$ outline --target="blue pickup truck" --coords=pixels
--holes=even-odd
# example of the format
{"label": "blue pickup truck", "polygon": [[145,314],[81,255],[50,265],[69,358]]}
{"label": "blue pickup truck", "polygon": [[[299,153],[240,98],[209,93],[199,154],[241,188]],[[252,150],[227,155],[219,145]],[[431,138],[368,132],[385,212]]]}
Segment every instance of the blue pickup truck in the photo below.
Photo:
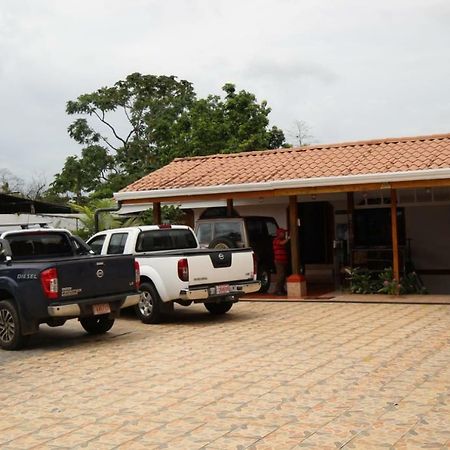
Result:
{"label": "blue pickup truck", "polygon": [[62,326],[67,320],[77,318],[88,333],[95,334],[105,333],[112,327],[122,308],[135,305],[139,302],[139,266],[132,255],[121,255],[101,256],[93,255],[86,244],[66,230],[56,229],[24,229],[4,232],[0,234],[0,347],[7,350],[15,350],[24,346],[29,336],[38,332],[40,324],[45,323],[51,326]]}

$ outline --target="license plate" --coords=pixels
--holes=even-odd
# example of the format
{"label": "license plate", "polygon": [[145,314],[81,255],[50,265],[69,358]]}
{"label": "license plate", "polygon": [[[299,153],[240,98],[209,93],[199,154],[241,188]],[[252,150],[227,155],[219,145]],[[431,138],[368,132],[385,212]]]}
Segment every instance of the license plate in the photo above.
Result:
{"label": "license plate", "polygon": [[219,285],[217,286],[216,287],[216,294],[226,294],[230,292],[230,286],[228,285]]}
{"label": "license plate", "polygon": [[107,303],[103,304],[99,304],[93,305],[93,311],[94,315],[106,314],[111,312],[110,305]]}

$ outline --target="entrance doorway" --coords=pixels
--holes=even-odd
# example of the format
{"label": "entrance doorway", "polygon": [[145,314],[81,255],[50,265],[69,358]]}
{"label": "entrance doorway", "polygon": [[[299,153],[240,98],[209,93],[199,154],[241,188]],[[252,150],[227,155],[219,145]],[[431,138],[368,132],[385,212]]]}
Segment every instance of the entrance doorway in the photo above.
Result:
{"label": "entrance doorway", "polygon": [[301,263],[305,265],[312,264],[333,264],[333,258],[334,220],[333,207],[329,202],[311,202],[307,203],[300,203],[298,206],[298,217],[300,221],[299,240]]}
{"label": "entrance doorway", "polygon": [[333,242],[335,233],[334,230],[334,209],[331,203],[325,201],[298,203],[299,235],[299,249],[301,265],[301,270],[305,274],[308,285],[308,295],[315,296],[321,296],[335,290],[334,281],[334,265]]}

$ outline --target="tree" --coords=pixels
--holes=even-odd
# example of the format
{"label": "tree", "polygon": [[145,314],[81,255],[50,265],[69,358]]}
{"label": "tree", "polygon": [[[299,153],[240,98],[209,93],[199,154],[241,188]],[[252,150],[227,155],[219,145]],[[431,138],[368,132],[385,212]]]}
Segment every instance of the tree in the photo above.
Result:
{"label": "tree", "polygon": [[48,200],[47,192],[48,184],[44,173],[34,174],[29,182],[25,183],[24,180],[16,176],[9,169],[0,169],[0,193],[15,195],[33,200]]}
{"label": "tree", "polygon": [[44,173],[39,173],[41,174],[33,175],[30,182],[24,186],[23,191],[22,191],[25,197],[34,200],[47,200],[46,193],[48,187],[48,183],[46,177]]}
{"label": "tree", "polygon": [[80,116],[68,128],[69,135],[84,147],[80,156],[68,156],[61,172],[57,174],[51,186],[53,192],[65,193],[70,191],[79,201],[87,194],[95,198],[106,197],[133,181],[179,157],[248,150],[256,150],[279,147],[284,143],[284,133],[276,127],[268,129],[270,109],[265,101],[258,103],[254,95],[246,91],[236,91],[234,84],[227,84],[223,87],[225,98],[211,95],[204,99],[198,99],[190,82],[171,76],[144,75],[134,73],[110,87],[104,87],[92,93],[80,95],[75,101],[69,101],[66,108],[67,114]]}
{"label": "tree", "polygon": [[114,158],[109,154],[105,148],[99,145],[89,145],[82,150],[81,158],[74,156],[69,156],[66,160],[65,164],[61,172],[55,176],[55,178],[51,185],[51,192],[61,193],[70,192],[74,194],[76,202],[81,202],[85,191],[94,191],[105,183],[112,184],[114,177],[118,175],[117,171],[114,166]]}
{"label": "tree", "polygon": [[[107,229],[145,225],[153,224],[153,213],[151,208],[131,217],[123,216],[119,216],[112,211],[102,211],[98,217],[99,230],[95,230],[95,216],[96,210],[100,209],[113,208],[116,203],[111,199],[94,199],[83,205],[71,202],[70,206],[81,215],[80,218],[81,226],[75,233],[84,239],[87,239],[98,231]],[[184,213],[180,208],[170,205],[165,205],[161,208],[162,218],[163,222],[167,222],[173,224],[183,224]]]}
{"label": "tree", "polygon": [[66,111],[69,115],[81,115],[68,128],[69,135],[80,144],[84,146],[81,157],[73,156],[68,157],[61,172],[56,175],[51,187],[52,192],[73,193],[78,201],[87,193],[94,193],[94,197],[108,197],[115,191],[158,167],[161,157],[160,152],[165,149],[160,143],[170,135],[173,125],[196,98],[191,83],[172,76],[157,76],[134,73],[110,87],[104,87],[92,93],[80,95],[76,100],[67,102]]}
{"label": "tree", "polygon": [[284,142],[284,133],[275,126],[268,130],[269,121],[268,116],[271,110],[264,100],[260,105],[256,99],[255,95],[243,90],[237,92],[234,84],[229,83],[222,86],[225,93],[224,101],[220,96],[211,95],[204,99],[197,100],[186,113],[177,125],[176,134],[177,141],[173,145],[174,152],[171,156],[185,156],[206,155],[220,153],[228,153],[252,150],[261,150],[281,147]]}
{"label": "tree", "polygon": [[[71,204],[72,208],[81,214],[80,221],[82,225],[77,231],[77,234],[84,239],[88,238],[96,232],[95,227],[95,212],[97,209],[114,207],[114,203],[111,199],[92,200],[89,204],[83,205],[75,204]],[[103,213],[99,218],[100,230],[114,228],[120,226],[120,223],[109,213]]]}
{"label": "tree", "polygon": [[296,128],[294,132],[295,145],[297,145],[301,147],[310,145],[310,141],[313,136],[311,133],[311,128],[305,121],[301,120],[296,120],[295,122],[295,126]]}
{"label": "tree", "polygon": [[10,170],[1,167],[0,172],[0,192],[7,194],[13,194],[22,193],[24,185],[24,181],[20,178],[14,175]]}

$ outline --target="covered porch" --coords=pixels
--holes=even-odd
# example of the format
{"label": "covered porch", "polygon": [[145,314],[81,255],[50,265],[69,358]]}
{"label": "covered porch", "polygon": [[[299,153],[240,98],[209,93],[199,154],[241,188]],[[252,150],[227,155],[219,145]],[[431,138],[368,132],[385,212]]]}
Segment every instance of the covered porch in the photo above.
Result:
{"label": "covered porch", "polygon": [[[292,275],[288,281],[289,294],[293,297],[308,297],[308,286],[315,288],[318,282],[334,290],[339,289],[345,281],[343,267],[362,267],[376,272],[391,266],[394,279],[398,281],[409,271],[416,271],[425,284],[436,285],[436,293],[450,294],[450,241],[448,230],[450,226],[450,135],[424,137],[392,139],[300,148],[179,159],[129,186],[114,196],[124,211],[152,208],[155,223],[161,223],[161,204],[176,205],[189,212],[191,226],[207,206],[225,205],[230,215],[235,208],[241,214],[270,214],[276,218],[280,226],[288,228],[290,235],[291,271]],[[416,253],[413,265],[412,250]]]}

